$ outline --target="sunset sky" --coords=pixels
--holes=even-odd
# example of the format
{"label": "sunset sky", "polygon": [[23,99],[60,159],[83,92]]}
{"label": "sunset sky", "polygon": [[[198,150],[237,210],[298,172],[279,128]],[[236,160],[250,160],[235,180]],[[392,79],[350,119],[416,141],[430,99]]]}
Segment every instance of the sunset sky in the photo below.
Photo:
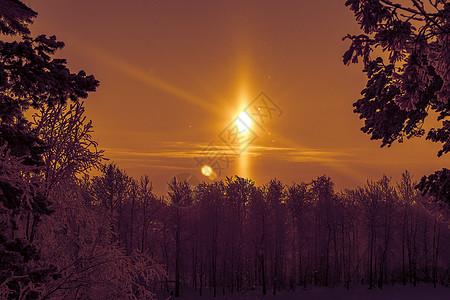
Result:
{"label": "sunset sky", "polygon": [[42,0],[23,2],[39,13],[31,28],[33,34],[55,35],[67,45],[57,56],[66,58],[72,73],[82,69],[100,80],[100,88],[85,101],[88,118],[93,120],[95,138],[107,156],[134,177],[148,174],[157,193],[164,193],[167,180],[180,173],[191,173],[201,180],[210,180],[202,175],[195,159],[204,155],[203,149],[212,142],[229,155],[219,135],[263,91],[281,110],[261,127],[250,127],[256,138],[217,178],[236,175],[252,178],[260,185],[275,177],[286,184],[303,181],[308,182],[324,173],[332,178],[338,190],[364,184],[367,179],[376,180],[386,173],[396,181],[406,168],[418,179],[424,175],[450,165],[450,156],[437,158],[436,154],[440,147],[422,139],[407,140],[402,144],[395,143],[391,148],[380,148],[380,141],[371,141],[369,136],[359,131],[363,123],[353,111],[353,105],[367,81],[361,65],[343,66],[342,57],[350,42],[341,40],[346,33],[357,34],[359,30],[352,13],[344,6],[344,0],[291,1],[227,1],[79,0],[75,1]]}

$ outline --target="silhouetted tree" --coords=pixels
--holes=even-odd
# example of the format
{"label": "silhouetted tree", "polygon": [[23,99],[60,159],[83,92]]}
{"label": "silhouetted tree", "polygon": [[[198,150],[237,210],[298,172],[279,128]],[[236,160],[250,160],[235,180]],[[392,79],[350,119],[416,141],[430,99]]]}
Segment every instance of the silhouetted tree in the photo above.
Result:
{"label": "silhouetted tree", "polygon": [[295,266],[298,266],[298,278],[293,280],[297,280],[299,284],[302,281],[304,289],[306,288],[307,282],[307,275],[308,269],[311,270],[310,262],[307,256],[304,237],[307,232],[306,224],[305,220],[307,211],[310,207],[312,199],[312,194],[308,189],[308,185],[303,182],[299,184],[295,183],[287,188],[287,194],[286,198],[287,206],[290,212],[292,222],[294,227],[292,231],[297,233],[293,236],[293,242],[296,241],[296,248],[294,245],[292,256],[297,255]]}
{"label": "silhouetted tree", "polygon": [[336,209],[336,226],[341,229],[339,233],[340,241],[340,251],[339,260],[341,268],[338,270],[339,276],[339,281],[344,283],[348,290],[350,287],[350,283],[354,276],[354,274],[358,272],[358,264],[356,263],[359,259],[358,234],[358,220],[360,213],[360,208],[355,198],[355,192],[351,190],[346,190],[340,193],[336,197],[337,201],[335,209]]}
{"label": "silhouetted tree", "polygon": [[168,213],[170,214],[170,223],[175,243],[175,297],[180,297],[181,272],[181,267],[183,234],[185,222],[185,218],[180,210],[185,209],[192,203],[192,191],[190,185],[186,180],[181,182],[175,177],[168,183],[168,192],[170,199],[170,205]]}
{"label": "silhouetted tree", "polygon": [[225,233],[226,253],[230,260],[227,272],[230,275],[229,284],[233,293],[234,289],[239,293],[243,286],[244,281],[248,280],[248,275],[244,272],[249,270],[245,266],[250,263],[247,259],[246,256],[248,250],[245,236],[247,215],[248,211],[247,206],[249,202],[251,193],[255,183],[249,179],[244,178],[237,176],[231,178],[227,177],[225,181],[226,191],[226,203],[225,208],[226,212],[225,225],[227,229]]}
{"label": "silhouetted tree", "polygon": [[424,193],[422,194],[428,194],[432,196],[437,200],[446,203],[450,208],[450,170],[446,168],[442,168],[444,169],[437,171],[433,174],[426,176],[424,176],[416,187]]}
{"label": "silhouetted tree", "polygon": [[32,24],[33,20],[38,14],[30,8],[19,1],[15,0],[0,0],[1,15],[0,22],[0,33],[8,35],[24,35],[31,34],[27,25]]}
{"label": "silhouetted tree", "polygon": [[[371,139],[382,140],[381,146],[391,146],[394,141],[403,142],[404,138],[420,137],[424,135],[423,123],[431,110],[437,114],[437,121],[442,121],[442,126],[438,128],[430,128],[425,139],[444,144],[437,156],[445,155],[450,149],[450,2],[441,0],[431,1],[412,0],[408,3],[398,1],[394,2],[386,0],[349,0],[345,3],[352,11],[365,34],[345,36],[353,42],[343,57],[344,64],[357,63],[359,58],[363,58],[364,70],[368,77],[367,87],[361,93],[363,97],[354,103],[355,111],[366,123],[360,130],[371,135]],[[450,179],[445,169],[423,180],[418,188],[450,204],[450,196],[446,193],[432,193],[450,186]],[[378,46],[388,55],[387,62],[381,57],[372,58],[371,53]]]}
{"label": "silhouetted tree", "polygon": [[268,234],[267,230],[269,219],[269,208],[264,196],[264,190],[259,187],[255,187],[251,193],[249,205],[249,241],[251,242],[255,252],[255,269],[256,274],[255,279],[255,283],[262,286],[263,295],[266,295],[267,291],[267,258]]}
{"label": "silhouetted tree", "polygon": [[273,295],[275,295],[277,289],[279,290],[283,282],[283,271],[285,268],[284,263],[284,253],[286,230],[286,219],[287,213],[284,196],[284,186],[279,180],[271,179],[265,188],[265,197],[268,209],[268,238],[272,240],[273,247],[269,248],[271,251],[270,255],[272,263],[271,266],[271,274],[273,290]]}
{"label": "silhouetted tree", "polygon": [[315,267],[317,271],[315,274],[315,280],[316,284],[329,285],[331,263],[330,260],[332,241],[335,240],[334,211],[334,191],[332,179],[324,175],[311,182],[311,189],[312,197],[315,203],[316,214],[315,219],[316,224],[314,230],[316,230],[315,249],[316,247],[315,254],[316,254]]}
{"label": "silhouetted tree", "polygon": [[210,283],[213,288],[213,294],[215,298],[217,295],[219,272],[219,250],[222,237],[221,232],[223,217],[222,218],[223,210],[224,194],[225,188],[223,182],[221,181],[209,184],[203,183],[198,186],[195,191],[195,196],[199,202],[199,217],[198,222],[200,226],[198,228],[202,237],[202,243],[204,244],[202,248],[206,260],[206,265],[209,266],[211,276]]}
{"label": "silhouetted tree", "polygon": [[[36,298],[42,292],[44,280],[54,271],[44,269],[35,262],[39,260],[37,247],[33,243],[37,225],[43,215],[51,214],[50,203],[44,180],[42,176],[43,155],[45,144],[33,130],[30,122],[25,116],[25,112],[31,107],[38,109],[65,103],[69,100],[76,103],[81,98],[86,98],[89,92],[95,91],[98,83],[93,76],[87,76],[84,71],[74,74],[70,72],[64,59],[55,59],[51,56],[65,45],[53,36],[49,37],[43,35],[36,37],[29,36],[28,25],[37,14],[18,0],[1,0],[0,5],[0,30],[3,34],[20,36],[20,41],[0,42],[0,143],[3,157],[0,169],[1,224],[0,243],[0,255],[2,259],[0,266],[0,286],[2,286],[2,297],[17,298]],[[31,215],[24,229],[17,223],[16,218]]]}

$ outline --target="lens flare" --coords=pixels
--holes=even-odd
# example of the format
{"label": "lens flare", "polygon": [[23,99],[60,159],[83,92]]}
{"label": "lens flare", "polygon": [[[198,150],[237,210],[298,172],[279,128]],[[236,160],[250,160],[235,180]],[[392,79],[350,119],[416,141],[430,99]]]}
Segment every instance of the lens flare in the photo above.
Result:
{"label": "lens flare", "polygon": [[213,171],[211,167],[209,165],[205,165],[201,168],[201,172],[203,175],[208,177],[212,175]]}

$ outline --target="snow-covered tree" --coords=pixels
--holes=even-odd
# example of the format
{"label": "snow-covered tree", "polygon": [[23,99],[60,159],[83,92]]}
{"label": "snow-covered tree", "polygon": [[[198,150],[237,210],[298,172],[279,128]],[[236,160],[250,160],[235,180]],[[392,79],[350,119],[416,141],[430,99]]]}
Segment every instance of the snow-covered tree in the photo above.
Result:
{"label": "snow-covered tree", "polygon": [[50,189],[55,183],[67,180],[74,180],[75,176],[79,176],[94,168],[99,168],[103,158],[103,151],[98,149],[98,144],[93,140],[91,135],[93,131],[92,121],[86,121],[84,102],[79,101],[68,105],[59,103],[53,106],[49,106],[41,107],[40,110],[33,115],[33,130],[44,143],[45,147],[43,154],[45,179]]}
{"label": "snow-covered tree", "polygon": [[[361,58],[364,64],[364,71],[368,77],[367,87],[361,92],[362,98],[354,103],[355,111],[366,124],[360,130],[371,135],[371,139],[382,140],[381,146],[391,146],[394,141],[403,142],[404,138],[420,137],[426,135],[426,139],[435,142],[442,143],[442,149],[436,154],[440,156],[450,151],[450,7],[449,1],[441,0],[424,1],[420,0],[400,1],[378,0],[349,0],[344,4],[352,10],[364,33],[359,35],[347,35],[344,39],[350,39],[352,43],[349,50],[343,55],[344,64],[355,63]],[[419,188],[424,191],[435,190],[449,185],[450,179],[445,170],[435,173],[432,179],[425,177]],[[426,134],[423,124],[430,112],[434,112],[441,124],[439,128],[430,128]],[[371,53],[378,47],[388,56],[372,58]],[[450,204],[449,194],[439,193],[437,198]],[[437,180],[433,179],[437,176],[441,177]]]}
{"label": "snow-covered tree", "polygon": [[119,299],[152,299],[154,295],[152,291],[154,287],[153,281],[162,279],[165,273],[162,266],[154,261],[149,253],[135,249],[128,255],[115,237],[116,233],[110,225],[112,217],[107,208],[100,204],[90,203],[83,198],[89,193],[89,186],[80,182],[66,182],[57,184],[52,190],[52,196],[55,200],[54,208],[55,212],[50,216],[45,218],[39,228],[38,237],[41,243],[41,256],[44,261],[53,263],[59,271],[59,277],[47,285],[43,296],[56,299],[102,299],[106,298]]}
{"label": "snow-covered tree", "polygon": [[57,40],[54,36],[48,37],[44,35],[31,38],[28,26],[38,14],[18,0],[0,0],[0,30],[2,34],[19,35],[18,39],[10,42],[0,41],[0,142],[2,159],[0,163],[0,198],[1,208],[0,215],[2,229],[0,235],[0,250],[2,258],[0,268],[0,283],[3,294],[10,298],[36,298],[46,288],[43,284],[54,272],[53,268],[46,269],[40,266],[38,248],[33,242],[38,224],[42,217],[51,213],[50,203],[44,179],[42,175],[43,155],[46,145],[33,130],[30,122],[25,116],[25,112],[30,108],[40,109],[50,106],[67,103],[67,101],[77,102],[81,98],[86,98],[89,92],[95,91],[98,83],[93,76],[87,76],[83,70],[75,74],[70,72],[64,59],[52,58],[55,52],[63,47],[64,43]]}

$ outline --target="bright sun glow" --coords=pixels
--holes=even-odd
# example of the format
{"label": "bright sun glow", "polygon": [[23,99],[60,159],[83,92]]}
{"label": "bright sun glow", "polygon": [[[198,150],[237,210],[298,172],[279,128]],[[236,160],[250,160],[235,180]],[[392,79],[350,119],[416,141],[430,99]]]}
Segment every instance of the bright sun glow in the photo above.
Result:
{"label": "bright sun glow", "polygon": [[247,113],[246,111],[242,111],[239,115],[236,120],[236,124],[238,131],[242,134],[246,134],[250,128],[251,124],[251,119]]}
{"label": "bright sun glow", "polygon": [[209,177],[207,176],[211,176],[213,172],[212,168],[208,165],[204,165],[201,169],[201,171],[203,175]]}

